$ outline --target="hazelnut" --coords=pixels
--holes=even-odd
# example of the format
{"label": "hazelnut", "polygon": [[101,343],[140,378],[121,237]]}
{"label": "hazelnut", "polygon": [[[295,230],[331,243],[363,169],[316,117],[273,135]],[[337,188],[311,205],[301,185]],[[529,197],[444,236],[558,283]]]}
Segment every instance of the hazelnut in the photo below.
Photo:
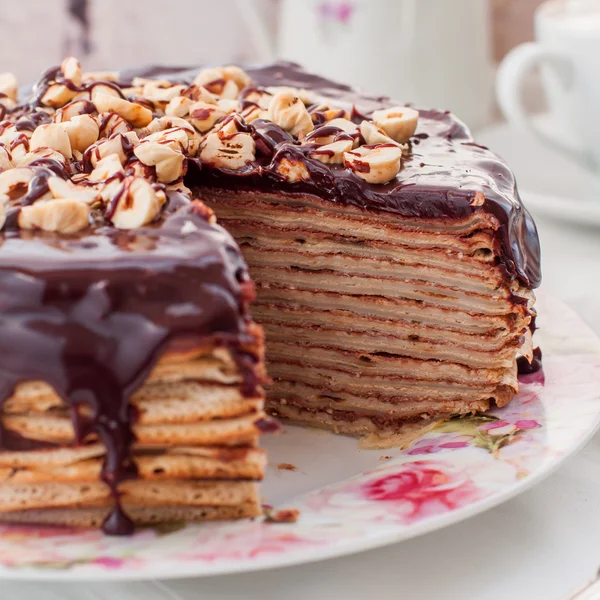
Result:
{"label": "hazelnut", "polygon": [[215,131],[218,131],[220,137],[227,136],[238,132],[243,130],[243,126],[244,122],[243,118],[239,115],[235,114],[231,114],[223,119],[222,121],[215,125]]}
{"label": "hazelnut", "polygon": [[16,102],[18,97],[18,83],[16,77],[11,73],[6,72],[4,73],[0,73],[0,94],[2,94],[14,102]]}
{"label": "hazelnut", "polygon": [[186,186],[181,179],[166,186],[166,191],[176,191],[191,197],[192,193],[191,189]]}
{"label": "hazelnut", "polygon": [[13,110],[17,105],[16,101],[15,101],[10,98],[2,96],[0,96],[0,115],[6,114],[1,110],[2,108],[8,110]]}
{"label": "hazelnut", "polygon": [[90,109],[94,110],[91,112],[96,112],[94,107],[89,100],[74,100],[57,110],[54,116],[53,121],[57,123],[69,121],[74,117],[86,114],[90,114]]}
{"label": "hazelnut", "polygon": [[63,124],[48,123],[37,127],[33,133],[30,140],[30,149],[34,150],[38,148],[45,147],[53,149],[61,153],[67,159],[72,159],[72,151],[70,139],[65,129]]}
{"label": "hazelnut", "polygon": [[7,148],[2,144],[0,144],[0,171],[11,169],[14,167],[11,154]]}
{"label": "hazelnut", "polygon": [[120,133],[124,134],[132,131],[132,126],[122,117],[116,113],[112,112],[100,113],[97,117],[97,123],[99,127],[99,137],[109,137],[116,133]]}
{"label": "hazelnut", "polygon": [[88,177],[89,182],[102,182],[120,173],[124,173],[122,162],[118,154],[113,153],[105,156],[96,161],[95,167]]}
{"label": "hazelnut", "polygon": [[169,82],[161,81],[150,81],[145,83],[140,94],[149,100],[154,104],[166,104],[176,97],[180,96],[187,86],[181,85],[175,85]]}
{"label": "hazelnut", "polygon": [[304,136],[312,131],[314,127],[312,119],[305,106],[302,102],[299,97],[290,92],[278,92],[272,99],[269,106],[268,113],[269,119],[274,123],[291,134],[297,137]]}
{"label": "hazelnut", "polygon": [[344,165],[350,169],[359,177],[369,183],[374,184],[381,184],[386,183],[394,179],[400,170],[401,166],[402,150],[397,144],[383,144],[382,145],[366,146],[362,146],[350,152],[346,152],[343,157]]}
{"label": "hazelnut", "polygon": [[81,66],[79,62],[76,58],[72,57],[68,57],[63,60],[60,68],[64,78],[72,82],[76,86],[80,86],[82,82],[82,70]]}
{"label": "hazelnut", "polygon": [[13,125],[5,128],[0,135],[0,143],[4,144],[5,146],[9,147],[13,141],[21,136],[31,137],[31,132],[27,131],[20,131]]}
{"label": "hazelnut", "polygon": [[299,181],[305,181],[310,179],[310,174],[305,164],[300,160],[286,158],[282,158],[278,163],[276,169],[278,173],[291,183],[295,183]]}
{"label": "hazelnut", "polygon": [[318,100],[318,96],[309,90],[287,86],[270,86],[266,88],[268,92],[274,95],[281,93],[287,93],[299,98],[304,104],[309,106],[315,104]]}
{"label": "hazelnut", "polygon": [[251,85],[252,81],[250,77],[244,70],[237,66],[233,65],[229,65],[222,68],[225,79],[234,81],[240,90]]}
{"label": "hazelnut", "polygon": [[117,203],[111,216],[111,220],[114,226],[120,229],[134,229],[142,226],[154,220],[160,212],[161,202],[154,189],[151,183],[140,177],[131,176],[125,178],[121,185],[121,192],[116,195]]}
{"label": "hazelnut", "polygon": [[45,92],[40,100],[40,104],[53,108],[58,108],[62,107],[73,100],[76,96],[77,92],[62,84],[51,84]]}
{"label": "hazelnut", "polygon": [[89,146],[97,141],[99,136],[99,127],[95,119],[89,113],[84,115],[74,116],[68,121],[61,124],[63,128],[66,132],[69,138],[72,149],[83,153]]}
{"label": "hazelnut", "polygon": [[333,127],[343,133],[347,134],[353,138],[353,147],[359,146],[359,130],[357,125],[351,121],[343,118],[336,118],[314,130],[307,138],[311,143],[324,144],[328,144],[338,140],[336,140],[338,133],[333,133],[326,135],[322,135],[321,133],[326,127],[328,131]]}
{"label": "hazelnut", "polygon": [[76,185],[70,181],[64,180],[58,177],[52,177],[48,179],[48,186],[53,198],[57,199],[64,198],[79,201],[89,205],[94,204],[99,198],[98,191],[91,187]]}
{"label": "hazelnut", "polygon": [[187,151],[189,142],[188,133],[181,127],[174,127],[153,133],[144,138],[144,142],[158,142],[169,146],[174,150],[182,152]]}
{"label": "hazelnut", "polygon": [[203,101],[210,104],[217,104],[218,97],[211,93],[204,87],[200,85],[192,84],[183,91],[181,95],[193,101]]}
{"label": "hazelnut", "polygon": [[95,104],[98,97],[102,95],[106,95],[122,99],[122,95],[113,85],[109,85],[101,82],[99,82],[90,87],[89,93],[91,102]]}
{"label": "hazelnut", "polygon": [[165,117],[154,119],[145,130],[147,134],[157,133],[158,132],[173,128],[179,128],[184,130],[188,137],[187,152],[189,156],[195,156],[198,150],[200,143],[200,135],[192,125],[187,121],[181,118],[175,117]]}
{"label": "hazelnut", "polygon": [[363,120],[360,125],[359,130],[367,145],[371,145],[395,143],[380,127],[369,121]]}
{"label": "hazelnut", "polygon": [[208,134],[200,154],[201,160],[210,166],[234,170],[239,170],[255,159],[255,143],[251,134],[245,133],[235,133],[231,135],[224,136],[219,133]]}
{"label": "hazelnut", "polygon": [[273,95],[269,93],[264,90],[258,89],[252,89],[243,95],[243,99],[248,102],[251,102],[257,105],[260,109],[268,110],[270,103],[272,99]]}
{"label": "hazelnut", "polygon": [[239,101],[235,99],[229,99],[223,98],[218,100],[217,104],[220,109],[227,114],[230,114],[239,110]]}
{"label": "hazelnut", "polygon": [[14,168],[0,173],[0,198],[5,199],[16,200],[22,197],[28,192],[30,183],[34,176],[34,171],[29,168]]}
{"label": "hazelnut", "polygon": [[240,112],[240,116],[242,116],[247,123],[249,123],[257,119],[268,119],[268,111],[263,109],[258,106],[254,105],[250,105],[244,109]]}
{"label": "hazelnut", "polygon": [[85,155],[89,154],[92,166],[95,168],[100,160],[112,154],[116,155],[119,159],[121,164],[125,164],[128,158],[129,151],[132,144],[136,142],[129,137],[137,135],[133,131],[126,134],[117,133],[109,138],[104,138],[93,144],[87,150]]}
{"label": "hazelnut", "polygon": [[40,229],[46,231],[67,234],[75,233],[89,226],[90,209],[88,205],[77,200],[63,198],[54,200],[41,200],[30,206],[23,206],[19,212],[18,223],[21,229]]}
{"label": "hazelnut", "polygon": [[18,159],[16,166],[21,167],[27,166],[32,162],[42,159],[49,159],[54,160],[62,164],[65,164],[66,160],[64,156],[59,152],[53,149],[46,147],[40,147],[27,153]]}
{"label": "hazelnut", "polygon": [[197,135],[197,133],[194,128],[189,122],[182,118],[170,116],[163,116],[165,117],[155,118],[146,128],[146,134],[152,134],[176,127],[184,129],[188,134]]}
{"label": "hazelnut", "polygon": [[170,101],[165,108],[165,113],[167,116],[180,117],[184,117],[188,115],[191,107],[195,101],[187,97],[183,96],[177,96]]}
{"label": "hazelnut", "polygon": [[333,107],[328,104],[320,104],[316,106],[310,108],[310,112],[312,116],[316,113],[320,113],[324,118],[328,122],[334,119],[341,118],[346,120],[350,120],[350,113],[346,110],[342,108]]}
{"label": "hazelnut", "polygon": [[127,121],[134,127],[146,127],[152,120],[153,116],[150,110],[139,104],[114,96],[103,93],[98,93],[93,96],[93,101],[99,112],[115,112]]}
{"label": "hazelnut", "polygon": [[336,127],[349,134],[354,134],[358,132],[358,127],[355,123],[348,119],[344,118],[337,118],[330,120],[326,125]]}
{"label": "hazelnut", "polygon": [[82,80],[87,83],[101,81],[115,82],[119,80],[119,73],[115,71],[96,71],[92,72],[87,72],[82,75]]}
{"label": "hazelnut", "polygon": [[206,69],[200,72],[193,82],[196,86],[202,86],[212,93],[222,98],[227,98],[232,99],[237,98],[240,88],[236,80],[241,82],[250,81],[247,75],[240,69],[236,67],[227,67],[223,68]]}
{"label": "hazelnut", "polygon": [[415,132],[417,125],[419,114],[417,110],[406,107],[395,107],[376,111],[373,114],[373,122],[379,127],[390,137],[395,141],[401,143],[407,142]]}
{"label": "hazelnut", "polygon": [[199,101],[190,106],[189,115],[189,119],[192,125],[199,131],[203,133],[211,129],[218,120],[226,116],[227,113],[221,109],[216,105],[209,104],[202,101]]}
{"label": "hazelnut", "polygon": [[30,149],[30,141],[28,137],[25,133],[21,133],[16,137],[12,140],[10,147],[13,162],[16,166],[26,156]]}
{"label": "hazelnut", "polygon": [[353,147],[353,140],[340,140],[327,144],[323,145],[316,149],[310,152],[310,157],[320,161],[321,162],[327,164],[342,164],[344,161],[344,153],[349,152]]}
{"label": "hazelnut", "polygon": [[171,144],[179,142],[164,143],[144,140],[134,149],[134,153],[141,163],[147,166],[155,166],[158,180],[163,183],[170,183],[180,178],[184,172],[184,165],[185,157],[182,152],[174,149]]}

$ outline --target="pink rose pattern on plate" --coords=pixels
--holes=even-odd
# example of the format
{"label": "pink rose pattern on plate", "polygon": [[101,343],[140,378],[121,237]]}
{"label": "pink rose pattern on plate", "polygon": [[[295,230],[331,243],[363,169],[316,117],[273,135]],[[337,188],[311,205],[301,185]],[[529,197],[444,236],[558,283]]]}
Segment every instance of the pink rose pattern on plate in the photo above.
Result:
{"label": "pink rose pattern on plate", "polygon": [[522,482],[538,480],[593,432],[600,418],[600,344],[579,319],[558,302],[542,297],[539,304],[543,322],[553,323],[553,329],[543,328],[545,382],[541,376],[524,379],[519,396],[503,409],[494,409],[484,416],[451,420],[432,431],[383,463],[375,458],[376,467],[351,478],[321,487],[289,501],[289,506],[300,510],[300,518],[294,524],[277,524],[254,520],[196,525],[140,531],[130,538],[110,538],[96,531],[10,526],[0,526],[0,576],[9,576],[26,567],[28,575],[43,569],[43,575],[66,579],[86,576],[150,578],[193,575],[197,576],[289,564],[331,556],[408,538],[479,512],[492,501],[499,502],[523,489]]}
{"label": "pink rose pattern on plate", "polygon": [[362,490],[365,498],[369,501],[394,503],[394,512],[405,523],[413,522],[428,516],[444,513],[469,504],[482,497],[482,493],[473,481],[461,473],[457,474],[450,465],[440,462],[421,460],[406,463],[392,474],[378,478],[363,485]]}

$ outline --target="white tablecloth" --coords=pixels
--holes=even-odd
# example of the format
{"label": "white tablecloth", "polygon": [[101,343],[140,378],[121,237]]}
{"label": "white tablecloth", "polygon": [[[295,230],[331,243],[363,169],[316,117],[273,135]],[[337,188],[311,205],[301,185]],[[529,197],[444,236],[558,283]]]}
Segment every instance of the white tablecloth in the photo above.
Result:
{"label": "white tablecloth", "polygon": [[[568,461],[558,472],[530,491],[494,509],[467,521],[404,543],[344,558],[308,565],[251,574],[163,583],[160,588],[141,584],[94,584],[88,585],[0,583],[0,599],[43,600],[170,600],[174,598],[222,600],[307,600],[349,600],[371,598],[379,600],[563,600],[570,592],[592,576],[600,565],[600,437],[599,433],[579,454]],[[567,302],[600,334],[600,231],[563,225],[537,215],[543,250],[544,289]],[[516,165],[521,187],[543,191],[569,190],[568,178],[575,177],[581,189],[582,174],[547,151],[537,160],[539,147],[528,137],[521,137],[503,128],[484,132],[479,138]]]}

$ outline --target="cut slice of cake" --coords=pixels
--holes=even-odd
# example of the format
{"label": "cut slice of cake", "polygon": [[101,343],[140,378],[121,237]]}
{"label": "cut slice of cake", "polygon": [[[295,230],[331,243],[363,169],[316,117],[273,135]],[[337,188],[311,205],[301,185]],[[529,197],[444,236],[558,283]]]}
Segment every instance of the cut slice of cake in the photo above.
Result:
{"label": "cut slice of cake", "polygon": [[[268,371],[274,382],[268,389],[268,408],[273,415],[350,434],[387,434],[416,430],[439,419],[487,410],[493,402],[502,407],[518,392],[517,357],[532,358],[530,323],[534,313],[532,288],[539,284],[539,246],[534,223],[520,202],[513,175],[499,158],[474,142],[465,126],[450,113],[399,107],[387,99],[366,97],[286,63],[249,72],[254,84],[242,92],[241,114],[252,122],[226,116],[220,123],[221,132],[210,134],[203,143],[203,170],[187,182],[196,184],[202,196],[240,245],[258,289],[254,317],[264,326],[268,342]],[[239,146],[247,161],[234,161],[211,150],[218,137],[223,145],[248,136],[254,141],[253,152]],[[215,72],[201,72],[195,83],[205,83]]]}

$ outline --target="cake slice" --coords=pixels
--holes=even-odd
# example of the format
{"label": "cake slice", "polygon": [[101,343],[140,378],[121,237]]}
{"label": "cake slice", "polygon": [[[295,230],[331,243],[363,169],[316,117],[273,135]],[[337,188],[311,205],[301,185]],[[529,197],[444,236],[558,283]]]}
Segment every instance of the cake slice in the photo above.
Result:
{"label": "cake slice", "polygon": [[[236,66],[189,71],[153,69],[136,73],[85,73],[72,57],[44,75],[25,104],[17,104],[15,82],[7,76],[0,91],[0,355],[0,521],[100,526],[108,533],[130,533],[135,524],[259,515],[257,483],[264,475],[265,457],[257,447],[259,435],[277,427],[264,411],[264,328],[268,345],[267,412],[291,421],[396,442],[448,418],[507,404],[518,390],[517,363],[531,364],[535,287],[540,283],[539,246],[535,225],[521,203],[512,174],[499,158],[474,142],[464,125],[449,113],[403,107],[387,99],[366,96],[285,63],[245,71]],[[215,223],[215,214],[240,245],[251,275],[232,236]]]}
{"label": "cake slice", "polygon": [[189,159],[197,150],[197,132],[185,122],[176,128],[154,116],[147,98],[126,99],[124,88],[104,76],[84,75],[74,58],[45,74],[27,104],[11,107],[0,127],[0,213],[2,220],[0,259],[0,521],[98,527],[111,534],[130,534],[136,524],[255,516],[261,513],[257,483],[264,476],[265,458],[257,443],[260,434],[276,426],[264,413],[264,335],[248,314],[255,292],[238,248],[229,234],[215,223],[214,214],[181,183]]}

